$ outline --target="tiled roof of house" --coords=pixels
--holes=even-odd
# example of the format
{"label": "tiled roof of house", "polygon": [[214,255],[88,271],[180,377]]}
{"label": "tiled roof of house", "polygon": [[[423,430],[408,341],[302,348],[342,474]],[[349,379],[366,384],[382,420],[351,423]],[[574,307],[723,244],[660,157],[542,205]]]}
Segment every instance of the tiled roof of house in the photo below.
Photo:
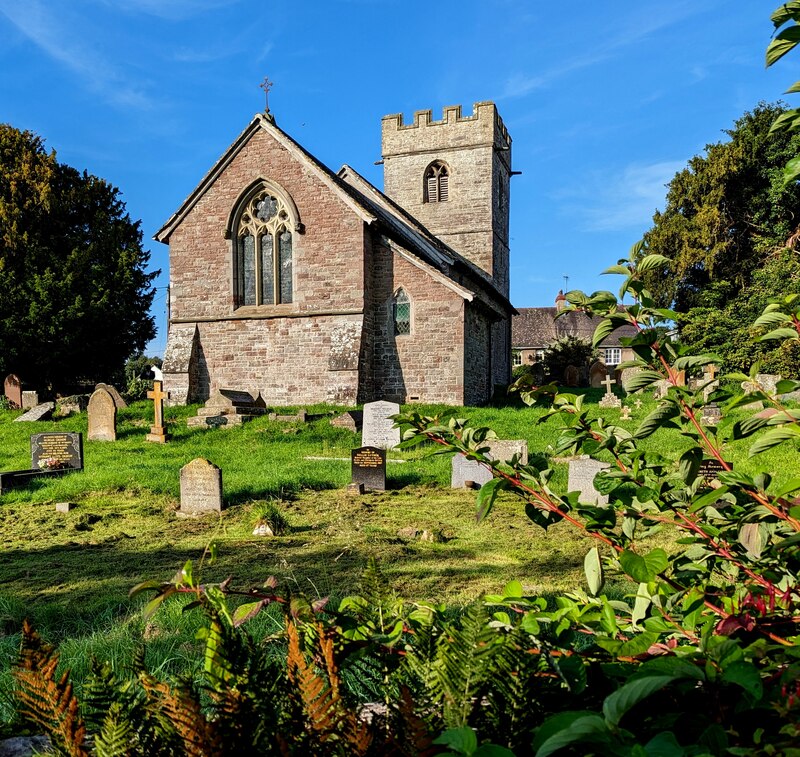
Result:
{"label": "tiled roof of house", "polygon": [[[512,318],[512,349],[540,349],[565,336],[574,336],[589,343],[599,322],[599,317],[592,318],[581,312],[569,311],[556,318],[558,311],[556,307],[541,307],[537,308],[518,308],[518,314]],[[634,326],[625,324],[612,332],[602,343],[602,347],[621,347],[619,337],[633,337],[637,331]]]}

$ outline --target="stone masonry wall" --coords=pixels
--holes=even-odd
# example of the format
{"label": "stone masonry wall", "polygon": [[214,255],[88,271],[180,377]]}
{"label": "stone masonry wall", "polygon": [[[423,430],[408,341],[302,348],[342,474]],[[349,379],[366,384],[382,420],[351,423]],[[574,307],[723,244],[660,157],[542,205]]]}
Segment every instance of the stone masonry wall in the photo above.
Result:
{"label": "stone masonry wall", "polygon": [[[464,301],[462,297],[415,266],[387,247],[376,245],[371,261],[371,293],[369,317],[373,324],[373,399],[384,399],[401,402],[462,404],[464,399]],[[395,335],[392,305],[393,295],[399,287],[403,288],[411,300],[411,335]]]}
{"label": "stone masonry wall", "polygon": [[465,314],[465,329],[466,333],[465,346],[465,388],[464,405],[479,405],[485,403],[491,396],[492,389],[490,376],[491,368],[491,325],[485,315],[477,307],[468,305]]}
{"label": "stone masonry wall", "polygon": [[[268,405],[326,402],[353,404],[357,401],[364,297],[364,258],[365,240],[364,223],[318,176],[263,131],[257,131],[170,237],[170,275],[173,324],[197,323],[199,339],[188,380],[200,401],[216,388],[232,388],[261,393]],[[243,192],[259,177],[280,185],[296,204],[305,231],[293,233],[293,303],[283,305],[234,308],[232,241],[223,238],[230,214]],[[180,394],[187,395],[186,387],[175,385]]]}

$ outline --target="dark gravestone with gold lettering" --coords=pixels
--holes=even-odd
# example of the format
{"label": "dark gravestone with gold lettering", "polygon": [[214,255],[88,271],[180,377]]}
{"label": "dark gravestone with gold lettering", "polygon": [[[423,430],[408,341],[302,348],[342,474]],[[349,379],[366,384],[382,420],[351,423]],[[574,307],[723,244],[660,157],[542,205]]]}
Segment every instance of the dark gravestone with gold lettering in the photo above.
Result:
{"label": "dark gravestone with gold lettering", "polygon": [[83,460],[82,437],[81,433],[65,432],[32,434],[30,438],[31,450],[31,468],[35,470],[62,469],[79,470],[83,469]]}
{"label": "dark gravestone with gold lettering", "polygon": [[352,484],[363,484],[365,490],[382,491],[386,490],[386,450],[375,447],[366,446],[351,450]]}

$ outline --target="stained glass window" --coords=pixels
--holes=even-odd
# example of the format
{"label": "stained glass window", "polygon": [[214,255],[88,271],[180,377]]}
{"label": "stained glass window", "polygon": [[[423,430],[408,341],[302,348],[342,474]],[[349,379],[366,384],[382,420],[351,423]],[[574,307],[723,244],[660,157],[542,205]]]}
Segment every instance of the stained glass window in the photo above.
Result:
{"label": "stained glass window", "polygon": [[236,253],[236,305],[269,305],[291,303],[293,296],[293,252],[291,218],[283,201],[265,189],[246,200],[238,221]]}

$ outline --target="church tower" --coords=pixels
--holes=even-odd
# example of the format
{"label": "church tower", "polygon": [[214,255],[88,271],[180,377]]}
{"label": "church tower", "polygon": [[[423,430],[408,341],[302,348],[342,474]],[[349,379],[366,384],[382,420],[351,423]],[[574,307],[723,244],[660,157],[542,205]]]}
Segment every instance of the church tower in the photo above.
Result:
{"label": "church tower", "polygon": [[434,121],[430,110],[416,112],[412,124],[404,124],[402,114],[387,115],[382,120],[382,151],[384,170],[384,193],[424,224],[431,232],[481,269],[492,279],[497,289],[507,297],[509,293],[509,181],[511,174],[511,140],[493,102],[475,103],[472,115],[462,116],[461,106],[445,106],[442,121]]}

